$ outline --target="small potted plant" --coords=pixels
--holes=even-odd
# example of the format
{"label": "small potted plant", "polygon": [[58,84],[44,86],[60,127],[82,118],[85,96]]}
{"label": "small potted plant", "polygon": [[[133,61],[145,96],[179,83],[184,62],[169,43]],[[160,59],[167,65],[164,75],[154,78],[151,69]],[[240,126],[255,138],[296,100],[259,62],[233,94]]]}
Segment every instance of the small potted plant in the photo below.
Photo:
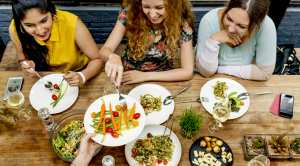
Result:
{"label": "small potted plant", "polygon": [[193,111],[191,106],[185,110],[185,112],[181,115],[180,120],[180,124],[182,135],[187,138],[190,139],[196,134],[200,131],[202,125],[203,119],[202,115]]}

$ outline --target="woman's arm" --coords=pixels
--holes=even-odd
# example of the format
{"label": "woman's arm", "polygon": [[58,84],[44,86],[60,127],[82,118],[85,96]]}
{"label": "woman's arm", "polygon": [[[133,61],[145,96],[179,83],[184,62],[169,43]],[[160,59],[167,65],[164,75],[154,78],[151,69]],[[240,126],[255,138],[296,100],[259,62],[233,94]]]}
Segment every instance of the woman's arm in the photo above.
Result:
{"label": "woman's arm", "polygon": [[199,73],[204,76],[207,77],[211,76],[216,73],[218,66],[218,60],[219,46],[219,42],[211,38],[211,37],[214,33],[212,32],[209,17],[208,15],[205,15],[201,20],[199,25],[198,32],[197,46],[196,61],[196,67]]}
{"label": "woman's arm", "polygon": [[104,59],[98,54],[98,49],[96,44],[89,31],[82,21],[79,19],[78,18],[76,29],[76,43],[82,52],[89,57],[90,60],[87,66],[82,72],[87,80],[88,80],[98,74],[103,65],[103,63]]}
{"label": "woman's arm", "polygon": [[121,42],[122,39],[125,34],[126,29],[124,25],[118,20],[115,25],[113,29],[105,43],[99,52],[100,55],[105,58],[106,62],[105,67],[105,71],[108,76],[112,80],[110,81],[114,82],[118,87],[121,83],[123,72],[123,67],[122,63],[121,58],[120,56],[114,53],[114,52]]}
{"label": "woman's arm", "polygon": [[34,70],[35,68],[35,63],[31,60],[27,60],[25,55],[23,51],[22,45],[18,37],[14,24],[13,20],[9,27],[9,32],[10,38],[12,42],[16,49],[16,53],[22,69],[24,71],[32,76],[36,76],[36,71]]}

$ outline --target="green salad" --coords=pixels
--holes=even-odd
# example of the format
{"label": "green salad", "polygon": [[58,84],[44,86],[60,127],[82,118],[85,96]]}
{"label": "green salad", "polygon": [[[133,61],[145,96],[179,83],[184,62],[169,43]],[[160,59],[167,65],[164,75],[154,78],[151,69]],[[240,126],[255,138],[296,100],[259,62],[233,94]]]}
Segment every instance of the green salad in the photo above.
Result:
{"label": "green salad", "polygon": [[73,120],[62,128],[53,139],[52,142],[53,147],[56,152],[57,152],[59,156],[68,160],[73,160],[76,156],[76,152],[79,147],[81,138],[83,135],[85,131],[84,129],[83,122],[80,120]]}
{"label": "green salad", "polygon": [[132,157],[141,164],[145,164],[146,166],[150,166],[154,164],[155,163],[159,163],[157,164],[163,163],[165,166],[171,159],[173,154],[174,148],[174,146],[170,137],[161,135],[159,136],[153,136],[152,134],[148,133],[147,138],[137,140],[132,150]]}

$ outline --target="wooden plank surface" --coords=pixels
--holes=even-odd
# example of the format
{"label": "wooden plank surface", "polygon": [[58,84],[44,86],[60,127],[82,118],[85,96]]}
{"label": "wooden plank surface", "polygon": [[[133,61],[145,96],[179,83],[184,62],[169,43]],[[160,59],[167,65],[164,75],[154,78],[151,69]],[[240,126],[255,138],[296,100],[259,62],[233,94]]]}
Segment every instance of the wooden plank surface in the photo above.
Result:
{"label": "wooden plank surface", "polygon": [[[243,159],[243,152],[240,144],[244,135],[252,133],[264,134],[281,133],[287,132],[290,133],[300,133],[300,100],[300,76],[273,76],[269,81],[263,82],[257,82],[224,76],[233,79],[244,85],[249,92],[273,91],[273,94],[261,96],[252,97],[249,111],[241,118],[229,121],[225,123],[225,127],[214,135],[221,138],[229,144],[233,151],[234,155],[234,165],[239,166],[245,166],[247,162]],[[57,166],[70,165],[61,160],[53,153],[48,141],[48,135],[39,119],[38,119],[35,111],[33,111],[33,118],[29,121],[19,121],[16,128],[6,131],[1,131],[0,136],[0,165],[10,166],[15,165],[27,165],[34,166],[45,165],[49,166],[53,165]],[[199,95],[200,88],[209,79],[199,76],[197,73],[191,81],[193,87],[177,98],[174,115],[175,121],[173,129],[182,143],[183,151],[181,159],[180,166],[186,166],[190,165],[188,158],[189,147],[199,136],[210,135],[207,130],[208,124],[212,120],[210,115],[202,108],[201,104],[194,102]],[[110,86],[103,73],[80,88],[80,94],[76,103],[67,111],[54,116],[56,121],[63,116],[69,113],[76,111],[84,113],[85,110],[94,100],[103,95],[104,87],[108,93]],[[185,109],[191,105],[195,111],[199,111],[204,117],[204,122],[201,131],[191,140],[183,138],[180,133],[180,128],[178,123],[178,119]],[[269,108],[272,103],[275,96],[280,93],[287,93],[295,96],[294,110],[294,119],[290,120],[274,116],[269,112]],[[125,158],[124,151],[124,146],[114,148],[106,147],[92,160],[91,165],[101,165],[101,160],[104,155],[110,154],[115,157],[117,166],[128,165]],[[12,76],[23,75],[21,72],[0,71],[0,95],[3,95],[6,82],[8,77]],[[22,91],[26,97],[26,105],[29,105],[29,101],[28,96],[30,89],[37,79],[26,76],[25,77]],[[171,83],[163,82],[156,82],[159,84],[166,87],[173,93],[181,89],[187,82],[175,82]],[[300,165],[300,160],[291,161],[285,160],[283,161],[272,161],[272,166],[296,166]],[[137,85],[131,85],[129,86],[124,86],[123,91],[126,93]],[[179,103],[182,101],[192,101],[187,103]]]}

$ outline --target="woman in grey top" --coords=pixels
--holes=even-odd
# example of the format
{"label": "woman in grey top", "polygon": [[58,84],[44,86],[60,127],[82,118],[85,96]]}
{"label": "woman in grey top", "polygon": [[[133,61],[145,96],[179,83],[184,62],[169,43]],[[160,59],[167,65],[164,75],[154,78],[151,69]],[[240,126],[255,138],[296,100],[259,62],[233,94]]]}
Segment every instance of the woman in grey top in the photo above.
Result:
{"label": "woman in grey top", "polygon": [[276,30],[273,22],[267,15],[269,4],[269,0],[231,0],[225,8],[219,8],[209,11],[202,19],[199,25],[196,62],[197,70],[204,76],[208,77],[216,73],[219,73],[231,75],[245,79],[260,80],[265,80],[269,79],[273,72],[276,59]]}

